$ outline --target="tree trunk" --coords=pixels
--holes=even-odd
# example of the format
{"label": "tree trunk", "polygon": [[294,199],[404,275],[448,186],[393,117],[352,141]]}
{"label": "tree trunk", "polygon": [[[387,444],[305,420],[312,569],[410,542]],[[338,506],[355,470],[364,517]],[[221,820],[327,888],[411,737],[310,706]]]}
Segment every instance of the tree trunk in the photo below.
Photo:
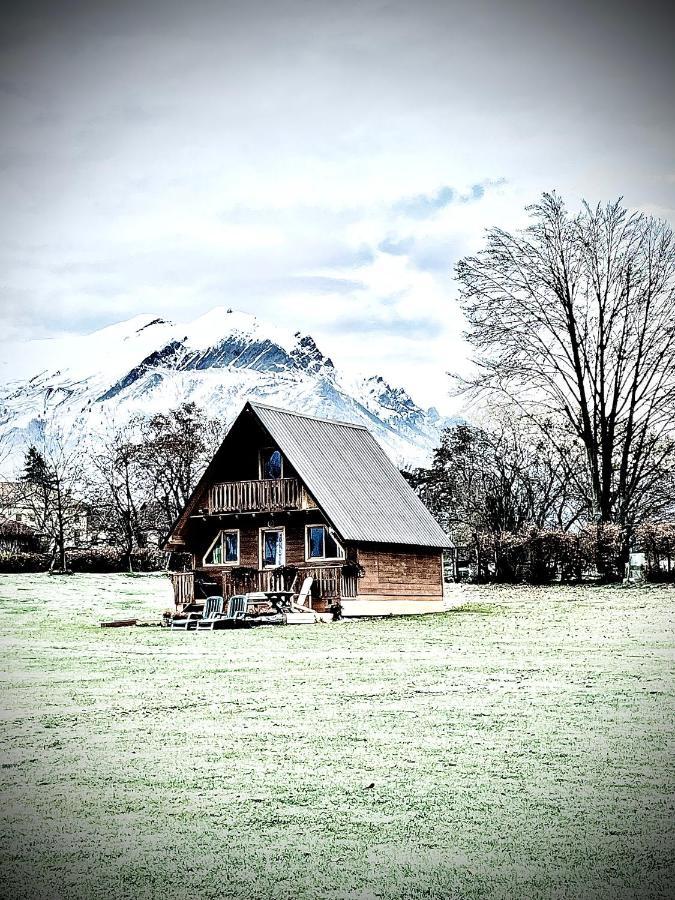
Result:
{"label": "tree trunk", "polygon": [[60,484],[57,481],[57,510],[58,536],[57,540],[58,546],[60,569],[65,572],[67,568],[67,564],[65,542],[64,516]]}

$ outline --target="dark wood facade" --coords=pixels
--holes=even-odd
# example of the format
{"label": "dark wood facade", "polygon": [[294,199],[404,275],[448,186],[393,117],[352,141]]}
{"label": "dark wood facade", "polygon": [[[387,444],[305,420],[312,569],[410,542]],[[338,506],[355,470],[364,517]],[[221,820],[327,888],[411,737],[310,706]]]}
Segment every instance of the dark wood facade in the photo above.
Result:
{"label": "dark wood facade", "polygon": [[[313,577],[312,604],[317,611],[327,611],[339,604],[347,614],[396,612],[399,600],[424,612],[428,606],[441,608],[443,596],[442,548],[345,539],[320,506],[288,456],[248,406],[236,420],[178,522],[174,526],[166,546],[192,554],[192,572],[174,575],[175,604],[179,607],[213,594],[231,595],[251,591],[280,589],[297,590],[306,576]],[[326,479],[330,479],[331,460],[326,458]]]}

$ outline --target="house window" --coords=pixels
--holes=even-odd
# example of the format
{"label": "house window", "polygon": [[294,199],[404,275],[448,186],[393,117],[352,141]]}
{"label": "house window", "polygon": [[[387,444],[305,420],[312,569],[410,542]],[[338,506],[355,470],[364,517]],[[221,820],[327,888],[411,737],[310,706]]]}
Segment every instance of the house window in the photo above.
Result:
{"label": "house window", "polygon": [[308,525],[306,528],[306,559],[342,559],[345,555],[344,550],[340,544],[334,539],[326,525]]}
{"label": "house window", "polygon": [[276,528],[272,529],[260,529],[260,546],[261,568],[271,568],[283,565],[285,564],[285,551],[284,528]]}
{"label": "house window", "polygon": [[226,531],[220,531],[216,538],[209,548],[204,556],[203,561],[204,565],[237,565],[239,562],[239,530],[228,530]]}
{"label": "house window", "polygon": [[266,480],[273,480],[283,478],[283,458],[281,452],[275,448],[266,448],[260,451],[260,478]]}

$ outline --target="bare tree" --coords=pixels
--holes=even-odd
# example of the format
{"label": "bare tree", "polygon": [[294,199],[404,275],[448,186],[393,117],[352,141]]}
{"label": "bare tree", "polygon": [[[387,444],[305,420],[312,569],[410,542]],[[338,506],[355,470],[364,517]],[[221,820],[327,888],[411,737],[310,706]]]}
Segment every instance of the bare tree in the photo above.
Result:
{"label": "bare tree", "polygon": [[7,480],[7,468],[12,455],[13,447],[11,436],[7,433],[0,434],[0,479]]}
{"label": "bare tree", "polygon": [[224,427],[220,421],[209,418],[193,403],[185,403],[170,412],[158,414],[146,420],[140,419],[135,423],[141,433],[138,451],[138,461],[142,469],[148,494],[163,512],[162,530],[166,534],[188,499],[222,439]]}
{"label": "bare tree", "polygon": [[463,384],[471,393],[505,405],[535,425],[554,447],[569,446],[570,437],[584,451],[585,465],[580,477],[561,457],[561,466],[584,494],[595,522],[616,524],[624,529],[626,546],[633,525],[668,501],[666,483],[672,476],[675,448],[673,441],[675,398],[675,257],[672,231],[664,222],[624,209],[620,201],[603,207],[584,206],[578,214],[570,216],[559,196],[547,194],[529,209],[532,221],[526,230],[513,234],[494,227],[487,232],[487,247],[476,256],[465,258],[457,265],[461,304],[469,323],[468,338],[475,350],[476,376]]}
{"label": "bare tree", "polygon": [[29,509],[37,530],[50,540],[53,556],[52,565],[56,565],[62,572],[67,570],[67,547],[80,523],[85,510],[80,496],[83,472],[83,459],[79,432],[66,433],[52,421],[43,423],[40,439],[27,449],[21,483],[21,503]]}
{"label": "bare tree", "polygon": [[140,460],[141,452],[134,429],[129,425],[118,429],[112,423],[103,434],[94,435],[89,460],[91,464],[87,479],[87,493],[96,508],[98,518],[104,520],[107,536],[115,543],[121,543],[128,569],[132,571],[132,553],[144,540],[141,518],[141,510],[145,500]]}
{"label": "bare tree", "polygon": [[525,527],[568,529],[582,516],[584,501],[573,491],[573,486],[562,474],[558,464],[559,450],[554,451],[546,439],[515,422],[493,422],[490,429],[462,424],[446,429],[429,469],[416,469],[407,476],[427,505],[450,532],[458,545],[468,543],[479,534],[502,534],[518,532]]}
{"label": "bare tree", "polygon": [[14,482],[10,476],[9,465],[12,455],[13,448],[10,436],[6,432],[0,436],[0,519],[4,519],[15,508],[16,494],[16,490]]}

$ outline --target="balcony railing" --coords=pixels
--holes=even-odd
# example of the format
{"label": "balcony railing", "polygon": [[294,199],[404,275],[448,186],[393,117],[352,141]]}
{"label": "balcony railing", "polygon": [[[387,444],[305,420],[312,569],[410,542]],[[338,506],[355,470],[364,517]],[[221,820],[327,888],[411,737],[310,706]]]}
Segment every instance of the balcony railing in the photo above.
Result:
{"label": "balcony railing", "polygon": [[195,581],[193,572],[176,572],[171,574],[171,578],[174,592],[174,601],[177,608],[190,604],[195,600]]}
{"label": "balcony railing", "polygon": [[271,480],[253,480],[218,483],[212,485],[209,491],[208,502],[209,514],[215,514],[234,512],[249,512],[301,509],[301,490],[298,480],[294,478],[284,478]]}
{"label": "balcony railing", "polygon": [[261,591],[288,590],[299,590],[305,578],[309,576],[313,578],[311,596],[318,600],[333,600],[357,597],[357,580],[355,576],[343,574],[342,563],[337,565],[298,566],[297,575],[289,577],[283,570],[267,569],[255,570],[244,575],[234,574],[228,571],[223,571],[223,596],[230,596],[234,594]]}

